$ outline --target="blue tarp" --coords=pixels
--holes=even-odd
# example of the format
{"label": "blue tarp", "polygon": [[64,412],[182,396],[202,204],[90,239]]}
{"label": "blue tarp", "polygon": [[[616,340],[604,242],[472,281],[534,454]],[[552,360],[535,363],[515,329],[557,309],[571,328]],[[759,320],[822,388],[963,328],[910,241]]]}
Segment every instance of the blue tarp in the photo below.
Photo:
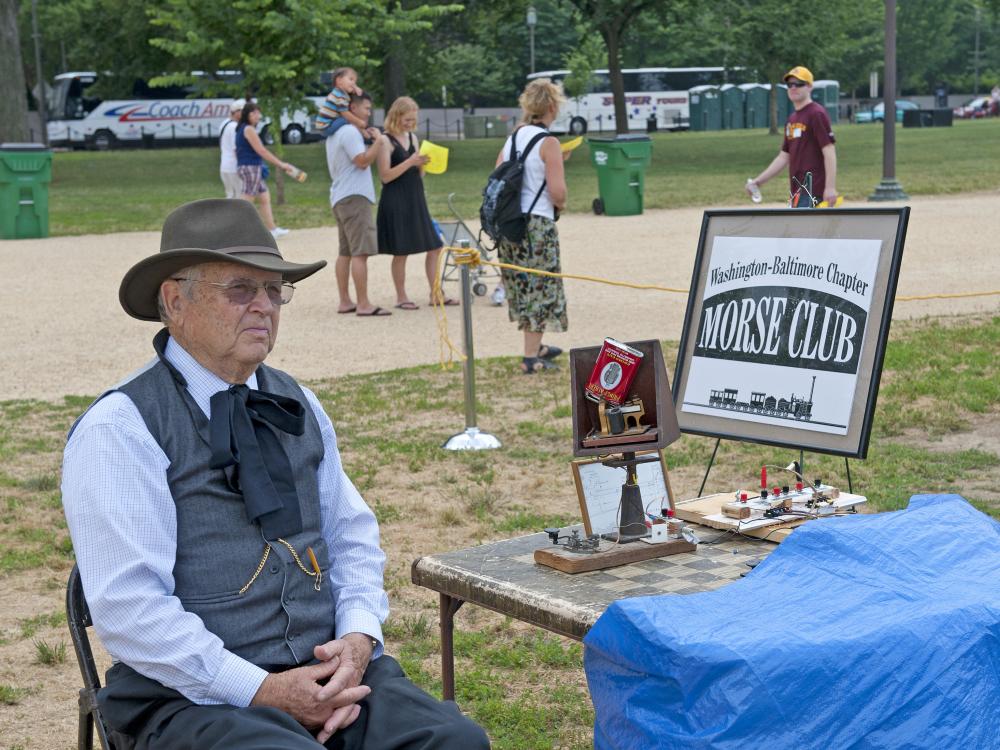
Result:
{"label": "blue tarp", "polygon": [[595,748],[774,749],[1000,749],[1000,525],[956,495],[915,495],[905,511],[824,519],[800,527],[744,579],[704,594],[626,599],[611,605],[585,637],[585,669],[596,713]]}

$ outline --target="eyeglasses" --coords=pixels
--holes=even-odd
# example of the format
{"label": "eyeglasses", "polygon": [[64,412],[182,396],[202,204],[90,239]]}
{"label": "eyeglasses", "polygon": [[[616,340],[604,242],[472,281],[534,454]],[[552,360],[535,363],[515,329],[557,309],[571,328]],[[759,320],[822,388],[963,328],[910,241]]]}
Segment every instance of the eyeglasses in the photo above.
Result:
{"label": "eyeglasses", "polygon": [[787,81],[786,84],[788,88],[796,88],[807,87],[809,84],[805,82],[797,81],[799,82],[793,81]]}
{"label": "eyeglasses", "polygon": [[277,306],[288,304],[292,299],[295,287],[292,283],[281,281],[270,281],[259,283],[255,283],[248,281],[236,281],[228,284],[181,277],[171,277],[175,281],[185,281],[206,284],[221,290],[231,304],[238,305],[248,305],[256,298],[259,290],[264,289],[267,296],[271,303]]}

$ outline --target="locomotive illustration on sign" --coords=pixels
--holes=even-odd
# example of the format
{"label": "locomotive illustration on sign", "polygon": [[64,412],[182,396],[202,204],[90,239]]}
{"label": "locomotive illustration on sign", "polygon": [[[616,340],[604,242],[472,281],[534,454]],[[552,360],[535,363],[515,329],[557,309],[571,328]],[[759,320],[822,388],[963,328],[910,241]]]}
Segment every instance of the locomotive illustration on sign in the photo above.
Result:
{"label": "locomotive illustration on sign", "polygon": [[800,398],[793,393],[789,398],[780,398],[757,391],[751,392],[749,401],[739,401],[739,390],[731,387],[720,390],[710,390],[709,406],[711,407],[784,418],[809,421],[812,416],[813,398],[816,376],[813,376],[808,399]]}

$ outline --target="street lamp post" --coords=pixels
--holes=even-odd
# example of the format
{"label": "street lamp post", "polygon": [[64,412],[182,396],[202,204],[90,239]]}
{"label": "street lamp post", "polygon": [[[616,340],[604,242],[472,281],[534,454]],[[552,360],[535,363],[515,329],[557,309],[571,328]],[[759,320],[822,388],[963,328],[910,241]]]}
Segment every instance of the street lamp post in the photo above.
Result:
{"label": "street lamp post", "polygon": [[883,97],[883,178],[870,197],[869,201],[892,201],[909,199],[895,175],[895,151],[896,107],[895,103],[896,85],[896,0],[885,0],[885,47]]}
{"label": "street lamp post", "polygon": [[40,117],[42,142],[48,147],[49,144],[47,125],[48,117],[45,84],[41,61],[40,38],[37,21],[37,0],[32,0],[31,12],[32,34],[34,45],[34,52],[38,93],[37,98],[38,112]]}
{"label": "street lamp post", "polygon": [[535,46],[534,37],[535,27],[537,23],[537,15],[536,10],[533,6],[529,6],[527,10],[526,22],[529,30],[530,60],[530,72],[535,73]]}

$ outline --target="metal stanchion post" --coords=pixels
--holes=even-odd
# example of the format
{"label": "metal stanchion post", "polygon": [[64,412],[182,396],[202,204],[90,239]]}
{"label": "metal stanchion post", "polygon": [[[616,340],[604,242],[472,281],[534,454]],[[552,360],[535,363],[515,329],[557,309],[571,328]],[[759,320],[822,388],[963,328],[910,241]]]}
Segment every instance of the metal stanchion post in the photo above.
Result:
{"label": "metal stanchion post", "polygon": [[[479,430],[476,424],[474,362],[472,323],[472,298],[470,273],[468,264],[460,264],[460,276],[465,360],[463,364],[463,376],[465,407],[465,430],[450,437],[442,447],[448,450],[477,450],[501,448],[501,442],[493,435]],[[459,244],[464,250],[469,248],[469,240],[461,240]]]}

